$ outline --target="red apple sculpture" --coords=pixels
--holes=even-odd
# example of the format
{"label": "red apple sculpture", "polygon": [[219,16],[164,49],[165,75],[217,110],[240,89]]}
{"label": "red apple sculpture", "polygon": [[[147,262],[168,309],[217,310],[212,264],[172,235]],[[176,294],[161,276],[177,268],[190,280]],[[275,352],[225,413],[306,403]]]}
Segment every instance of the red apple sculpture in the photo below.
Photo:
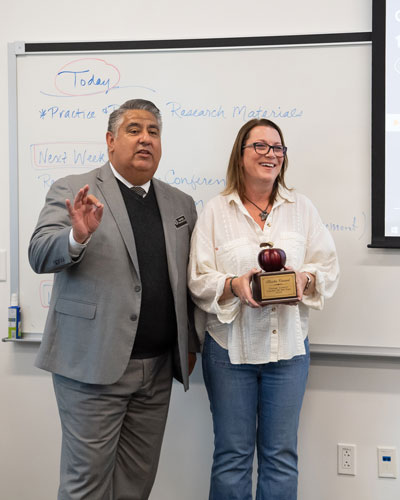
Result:
{"label": "red apple sculpture", "polygon": [[263,243],[259,246],[263,248],[258,255],[258,262],[261,268],[266,272],[274,272],[279,271],[284,268],[286,261],[286,254],[283,249],[277,248],[273,248],[273,243]]}
{"label": "red apple sculpture", "polygon": [[258,255],[258,260],[260,267],[264,270],[257,273],[252,276],[252,287],[253,297],[259,304],[264,305],[277,303],[280,304],[290,303],[292,304],[298,301],[297,297],[296,276],[295,271],[283,269],[286,262],[286,253],[281,249],[277,248],[273,248],[273,243],[260,243],[261,250]]}

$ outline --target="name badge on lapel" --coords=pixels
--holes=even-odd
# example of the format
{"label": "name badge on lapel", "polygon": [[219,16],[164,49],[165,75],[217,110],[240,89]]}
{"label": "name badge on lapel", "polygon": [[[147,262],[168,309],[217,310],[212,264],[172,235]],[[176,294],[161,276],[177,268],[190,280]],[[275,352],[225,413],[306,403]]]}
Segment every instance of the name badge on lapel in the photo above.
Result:
{"label": "name badge on lapel", "polygon": [[176,228],[179,228],[187,224],[187,222],[184,215],[183,215],[176,218],[175,223]]}

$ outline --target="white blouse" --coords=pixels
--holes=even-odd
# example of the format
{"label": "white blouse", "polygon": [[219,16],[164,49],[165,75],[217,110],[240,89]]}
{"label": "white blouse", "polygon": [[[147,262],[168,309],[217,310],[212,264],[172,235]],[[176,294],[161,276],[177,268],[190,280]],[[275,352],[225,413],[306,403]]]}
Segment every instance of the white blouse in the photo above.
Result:
{"label": "white blouse", "polygon": [[[332,296],[338,284],[339,269],[335,247],[332,237],[322,222],[316,209],[308,198],[293,191],[281,189],[263,229],[252,219],[237,194],[219,195],[208,202],[199,217],[192,236],[188,271],[189,287],[194,301],[200,310],[196,310],[196,324],[200,340],[204,338],[204,330],[208,331],[218,344],[229,351],[230,361],[234,364],[250,363],[257,364],[286,359],[305,353],[304,340],[307,336],[309,308],[323,309],[324,299]],[[259,268],[257,258],[262,242],[273,242],[274,247],[284,249],[287,257],[286,264],[298,271],[306,271],[316,276],[315,291],[312,295],[304,296],[301,302],[294,306],[275,304],[254,309],[244,305],[235,297],[219,304],[218,301],[223,292],[226,278],[244,274],[254,267]]]}

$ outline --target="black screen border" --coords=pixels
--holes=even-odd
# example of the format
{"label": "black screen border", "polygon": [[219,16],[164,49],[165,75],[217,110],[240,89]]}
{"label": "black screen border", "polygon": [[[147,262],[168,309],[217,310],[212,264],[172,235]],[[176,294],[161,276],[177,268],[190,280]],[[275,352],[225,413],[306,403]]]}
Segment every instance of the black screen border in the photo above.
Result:
{"label": "black screen border", "polygon": [[385,236],[385,187],[386,169],[385,146],[386,124],[386,0],[373,0],[372,25],[372,124],[371,139],[372,143],[371,160],[371,242],[367,247],[374,248],[400,248],[400,237]]}

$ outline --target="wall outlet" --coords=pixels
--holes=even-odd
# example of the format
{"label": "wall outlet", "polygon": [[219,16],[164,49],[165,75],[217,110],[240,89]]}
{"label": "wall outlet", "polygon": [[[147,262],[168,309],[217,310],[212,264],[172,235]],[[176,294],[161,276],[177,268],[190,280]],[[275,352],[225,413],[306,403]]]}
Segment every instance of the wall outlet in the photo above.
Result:
{"label": "wall outlet", "polygon": [[352,444],[345,444],[339,443],[337,446],[338,468],[338,474],[356,475],[356,445]]}
{"label": "wall outlet", "polygon": [[387,478],[397,478],[397,456],[395,447],[377,447],[378,457],[378,477]]}

